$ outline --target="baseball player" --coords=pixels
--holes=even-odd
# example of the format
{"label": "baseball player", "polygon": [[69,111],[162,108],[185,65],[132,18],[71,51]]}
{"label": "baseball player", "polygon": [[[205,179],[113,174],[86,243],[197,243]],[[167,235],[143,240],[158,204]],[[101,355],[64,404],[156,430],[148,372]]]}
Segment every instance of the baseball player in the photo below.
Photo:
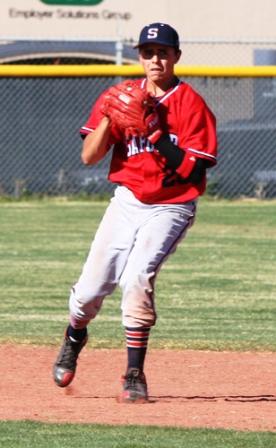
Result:
{"label": "baseball player", "polygon": [[129,80],[111,87],[101,94],[93,106],[89,118],[80,131],[83,137],[82,162],[93,166],[111,150],[112,156],[108,178],[117,185],[113,196],[100,223],[79,279],[72,288],[69,302],[70,320],[61,349],[53,368],[54,380],[59,387],[67,387],[74,378],[78,357],[88,338],[87,326],[97,315],[106,296],[112,294],[118,284],[122,290],[122,322],[125,329],[127,356],[126,370],[122,378],[122,392],[119,398],[121,402],[148,402],[148,391],[144,367],[151,327],[155,325],[157,317],[154,296],[155,283],[162,264],[176,249],[195,219],[198,197],[204,193],[206,186],[206,170],[216,164],[216,132],[215,117],[201,96],[188,84],[179,80],[174,73],[174,67],[181,55],[178,33],[170,25],[163,23],[153,23],[142,28],[137,46],[140,60],[146,77],[133,81]]}

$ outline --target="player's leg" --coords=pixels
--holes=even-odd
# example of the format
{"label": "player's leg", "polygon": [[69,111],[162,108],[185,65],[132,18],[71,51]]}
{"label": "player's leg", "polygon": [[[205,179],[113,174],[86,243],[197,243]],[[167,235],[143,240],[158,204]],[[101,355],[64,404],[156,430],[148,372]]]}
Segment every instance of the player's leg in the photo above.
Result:
{"label": "player's leg", "polygon": [[181,206],[153,207],[137,233],[135,244],[129,256],[128,261],[121,278],[120,283],[123,293],[122,303],[123,323],[125,327],[128,359],[127,369],[124,378],[123,394],[120,398],[124,401],[142,401],[147,399],[147,386],[144,371],[144,364],[151,327],[156,323],[156,312],[154,302],[154,285],[156,276],[165,260],[174,252],[178,244],[184,237],[188,229],[194,221],[196,209],[196,204],[192,202]]}
{"label": "player's leg", "polygon": [[81,350],[87,342],[87,326],[90,321],[94,319],[100,310],[105,296],[111,294],[116,286],[127,261],[128,255],[133,245],[134,233],[131,220],[122,212],[120,202],[115,198],[108,207],[97,231],[86,261],[79,279],[72,289],[69,302],[70,312],[70,323],[67,327],[62,347],[55,363],[53,372],[55,381],[60,387],[64,387],[70,384],[74,377],[77,365],[78,356]]}

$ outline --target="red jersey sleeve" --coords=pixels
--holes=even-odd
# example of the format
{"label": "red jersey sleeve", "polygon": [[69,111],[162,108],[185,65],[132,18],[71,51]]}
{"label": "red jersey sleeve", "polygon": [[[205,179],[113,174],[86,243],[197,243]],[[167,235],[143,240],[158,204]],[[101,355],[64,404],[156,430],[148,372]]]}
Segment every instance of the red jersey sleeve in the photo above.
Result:
{"label": "red jersey sleeve", "polygon": [[[190,101],[187,102],[187,98],[186,97],[185,113],[185,117],[182,121],[179,142],[179,146],[185,150],[185,152],[197,158],[201,158],[205,159],[209,167],[216,165],[217,161],[217,143],[216,122],[216,118],[203,99],[193,91],[188,92],[190,96]],[[185,157],[182,163],[178,168],[177,171],[181,176],[185,168]]]}

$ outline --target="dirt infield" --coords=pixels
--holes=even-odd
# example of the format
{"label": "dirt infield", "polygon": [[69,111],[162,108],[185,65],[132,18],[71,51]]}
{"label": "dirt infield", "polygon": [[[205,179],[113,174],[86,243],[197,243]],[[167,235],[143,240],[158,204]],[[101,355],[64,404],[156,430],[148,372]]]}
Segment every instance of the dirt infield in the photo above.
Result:
{"label": "dirt infield", "polygon": [[146,373],[149,385],[150,403],[137,405],[116,403],[115,397],[120,390],[120,378],[125,366],[125,352],[118,350],[94,350],[85,347],[81,354],[77,376],[71,386],[65,389],[58,388],[53,382],[51,375],[52,365],[57,353],[56,348],[26,346],[2,345],[0,349],[1,369],[1,387],[0,420],[21,420],[25,419],[52,422],[159,425],[186,427],[222,428],[244,430],[276,431],[276,353],[248,353],[189,351],[149,350],[146,367]]}

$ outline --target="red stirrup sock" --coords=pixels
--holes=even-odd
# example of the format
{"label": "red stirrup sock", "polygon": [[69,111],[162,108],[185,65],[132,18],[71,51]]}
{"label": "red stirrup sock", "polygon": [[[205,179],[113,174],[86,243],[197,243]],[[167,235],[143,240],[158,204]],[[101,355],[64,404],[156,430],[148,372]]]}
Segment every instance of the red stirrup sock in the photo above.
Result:
{"label": "red stirrup sock", "polygon": [[150,332],[150,327],[131,328],[127,327],[125,329],[127,349],[128,359],[128,368],[137,368],[143,371],[144,366],[144,362],[147,349],[149,336]]}

